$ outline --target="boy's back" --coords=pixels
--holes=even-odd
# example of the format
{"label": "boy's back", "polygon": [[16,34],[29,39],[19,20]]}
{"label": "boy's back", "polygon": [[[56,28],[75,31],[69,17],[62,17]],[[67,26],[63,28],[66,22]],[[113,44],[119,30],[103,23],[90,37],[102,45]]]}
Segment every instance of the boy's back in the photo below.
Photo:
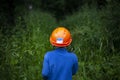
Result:
{"label": "boy's back", "polygon": [[53,51],[51,51],[47,53],[46,54],[44,58],[44,60],[42,72],[43,77],[49,78],[47,79],[49,80],[72,80],[72,74],[73,76],[76,72],[78,68],[78,62],[77,57],[74,53],[70,53],[64,48],[58,48]]}

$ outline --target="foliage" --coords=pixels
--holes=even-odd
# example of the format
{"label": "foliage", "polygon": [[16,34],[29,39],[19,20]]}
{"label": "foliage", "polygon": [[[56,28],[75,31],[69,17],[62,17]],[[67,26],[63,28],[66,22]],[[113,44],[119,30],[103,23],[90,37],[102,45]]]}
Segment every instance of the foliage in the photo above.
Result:
{"label": "foliage", "polygon": [[[25,19],[25,23],[24,25],[21,21],[21,19],[19,16],[16,25],[16,26],[11,32],[11,33],[10,37],[6,37],[4,36],[2,34],[1,39],[3,40],[0,50],[1,48],[1,55],[4,55],[2,56],[1,57],[2,62],[3,61],[0,66],[2,68],[0,68],[2,72],[1,73],[1,79],[4,80],[40,80],[41,78],[41,72],[43,57],[46,51],[51,49],[51,47],[49,43],[49,35],[51,31],[51,29],[53,29],[55,25],[55,21],[49,14],[43,13],[39,11],[31,11],[27,16],[26,14],[24,21]],[[4,38],[2,38],[2,36],[3,36]],[[7,78],[4,77],[7,76]]]}
{"label": "foliage", "polygon": [[71,32],[72,34],[73,40],[72,44],[68,47],[68,50],[71,51],[75,52],[78,57],[79,63],[79,69],[76,75],[74,77],[73,75],[73,80],[120,80],[120,59],[119,42],[120,38],[119,33],[119,14],[119,6],[115,6],[120,4],[116,3],[115,2],[113,6],[111,0],[109,0],[110,2],[108,6],[107,7],[100,10],[95,7],[95,5],[90,7],[87,5],[83,6],[79,11],[75,13],[71,16],[67,16],[65,21],[64,19],[58,23],[57,24],[54,17],[53,17],[48,13],[44,13],[39,10],[34,10],[34,9],[27,12],[23,17],[19,16],[17,18],[15,21],[16,24],[12,30],[6,30],[5,34],[3,34],[3,29],[0,30],[0,74],[0,79],[3,80],[42,80],[41,72],[43,59],[44,54],[48,51],[53,49],[49,42],[49,36],[52,30],[59,25],[60,26],[64,26],[68,28]]}
{"label": "foliage", "polygon": [[[118,71],[120,67],[119,68],[120,63],[119,65],[120,59],[119,61],[120,56],[119,52],[113,51],[109,51],[111,48],[112,47],[108,45],[111,43],[107,42],[110,40],[108,34],[111,36],[112,36],[113,40],[117,37],[110,34],[111,30],[109,32],[106,32],[106,28],[112,28],[113,28],[112,31],[114,30],[116,31],[116,28],[114,29],[112,25],[107,25],[110,24],[108,18],[112,17],[105,13],[108,11],[109,11],[109,8],[106,9],[106,11],[101,12],[94,7],[90,8],[86,6],[84,6],[81,10],[70,17],[71,16],[66,17],[67,19],[61,22],[60,25],[63,25],[70,29],[72,33],[73,38],[73,42],[70,47],[67,48],[70,50],[71,50],[76,53],[79,59],[79,71],[77,75],[75,77],[74,75],[74,80],[79,80],[77,79],[84,80],[118,80],[120,79],[119,74],[120,76],[120,72]],[[112,22],[112,20],[115,22],[111,23],[115,25],[116,23],[114,19],[111,19]],[[119,30],[118,32],[117,32],[113,32],[116,33],[118,35]],[[104,20],[108,22],[104,23]],[[104,12],[105,14],[103,15]],[[102,18],[105,17],[104,19]],[[117,49],[119,48],[114,48]]]}

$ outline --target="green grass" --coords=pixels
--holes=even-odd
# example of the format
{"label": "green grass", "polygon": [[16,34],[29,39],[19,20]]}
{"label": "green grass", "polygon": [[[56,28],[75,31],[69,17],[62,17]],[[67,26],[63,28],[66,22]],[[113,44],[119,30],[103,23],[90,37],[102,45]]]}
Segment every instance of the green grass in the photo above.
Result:
{"label": "green grass", "polygon": [[1,73],[0,78],[3,80],[42,80],[41,72],[43,59],[44,54],[48,51],[53,49],[49,42],[49,37],[53,29],[58,26],[64,26],[68,28],[71,32],[72,34],[73,40],[72,44],[68,47],[68,50],[73,51],[78,56],[79,64],[79,69],[76,75],[74,77],[73,75],[73,80],[118,80],[120,79],[119,74],[120,76],[120,57],[119,53],[111,52],[108,51],[107,43],[108,39],[108,38],[104,29],[102,19],[102,13],[98,11],[94,8],[91,9],[85,6],[82,10],[76,13],[71,16],[66,17],[66,20],[59,22],[61,23],[56,23],[55,19],[49,14],[38,11],[32,11],[25,15],[23,20],[20,16],[17,20],[15,28],[11,31],[9,36],[7,36],[1,33],[0,36],[0,44],[1,42],[0,49],[1,56],[0,59],[1,63],[0,64],[0,69]]}
{"label": "green grass", "polygon": [[[85,6],[84,8],[77,13],[71,16],[68,16],[66,20],[62,21],[63,22],[59,23],[66,26],[71,30],[73,38],[73,42],[69,48],[69,49],[73,51],[77,54],[79,61],[79,70],[77,74],[74,78],[73,80],[116,80],[120,79],[119,75],[120,73],[120,72],[116,70],[120,68],[119,65],[120,60],[119,59],[120,57],[119,52],[115,52],[117,53],[111,51],[111,53],[109,50],[111,46],[109,46],[109,42],[108,44],[109,39],[107,35],[110,33],[105,31],[107,23],[103,23],[103,16],[105,16],[109,17],[107,13],[107,15],[101,15],[103,14],[103,12],[96,10],[98,9],[93,8],[89,8]],[[106,9],[106,12],[104,10],[104,13],[104,14],[108,11]],[[113,56],[115,60],[115,62],[114,63]],[[106,25],[106,26],[103,26],[104,25]],[[116,73],[117,71],[117,75]]]}

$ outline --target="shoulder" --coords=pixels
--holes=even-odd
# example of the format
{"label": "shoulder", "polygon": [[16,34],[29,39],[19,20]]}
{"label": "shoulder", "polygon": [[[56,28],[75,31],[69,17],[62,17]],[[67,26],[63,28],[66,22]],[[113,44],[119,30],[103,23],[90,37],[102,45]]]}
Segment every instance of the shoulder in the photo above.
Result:
{"label": "shoulder", "polygon": [[77,57],[77,56],[74,52],[70,52],[68,53],[75,57]]}
{"label": "shoulder", "polygon": [[78,58],[76,54],[72,52],[71,53],[71,54],[73,58],[73,60],[78,61]]}
{"label": "shoulder", "polygon": [[70,57],[77,58],[77,55],[76,54],[72,52],[67,52],[72,56]]}
{"label": "shoulder", "polygon": [[55,53],[53,49],[52,51],[49,51],[45,53],[44,58],[48,58]]}
{"label": "shoulder", "polygon": [[78,62],[78,58],[76,54],[72,52],[73,53],[69,53],[72,55],[73,62],[76,63]]}

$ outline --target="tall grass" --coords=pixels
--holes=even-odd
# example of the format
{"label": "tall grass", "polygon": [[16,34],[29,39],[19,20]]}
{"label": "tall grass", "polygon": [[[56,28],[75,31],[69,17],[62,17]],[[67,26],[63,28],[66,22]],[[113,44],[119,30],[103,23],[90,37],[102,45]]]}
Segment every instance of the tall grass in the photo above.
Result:
{"label": "tall grass", "polygon": [[73,80],[119,80],[120,71],[120,59],[119,52],[118,54],[114,54],[114,52],[111,52],[107,51],[107,45],[108,39],[105,33],[105,29],[103,26],[102,18],[103,13],[99,12],[97,9],[93,8],[89,8],[85,6],[83,9],[71,16],[66,17],[66,20],[62,21],[58,24],[56,23],[54,18],[49,14],[45,13],[35,10],[36,11],[31,11],[26,15],[23,18],[19,17],[18,18],[16,22],[16,25],[9,36],[5,36],[1,31],[0,38],[0,44],[1,42],[0,49],[1,56],[0,59],[1,63],[0,64],[0,73],[1,71],[0,79],[5,80],[42,80],[41,72],[43,59],[44,54],[48,51],[52,49],[53,49],[49,42],[49,37],[53,29],[58,26],[58,25],[67,27],[71,32],[72,34],[73,40],[72,44],[68,47],[68,50],[75,52],[77,54],[79,62],[79,69],[76,75],[74,77],[73,75]]}
{"label": "tall grass", "polygon": [[[6,70],[5,66],[6,68],[10,70],[9,71],[5,70],[2,71],[6,74],[2,74],[4,76],[0,78],[3,80],[6,80],[5,76],[7,75],[7,74],[11,76],[6,76],[9,77],[8,80],[41,80],[41,72],[43,57],[46,52],[46,51],[51,49],[51,47],[49,43],[49,36],[51,32],[52,29],[56,27],[55,19],[50,15],[46,13],[43,13],[39,11],[32,11],[27,14],[29,15],[25,15],[23,21],[21,21],[21,17],[18,17],[18,19],[15,28],[10,32],[12,33],[10,37],[9,38],[5,37],[5,43],[1,43],[6,46],[3,47],[7,47],[5,49],[1,47],[2,50],[1,51],[5,52],[5,60],[3,60],[7,65],[1,65],[2,68],[3,66]],[[3,52],[2,54],[4,54]],[[8,67],[7,66],[8,65]]]}
{"label": "tall grass", "polygon": [[[120,65],[119,62],[120,61],[119,59],[120,57],[118,52],[115,56],[115,54],[114,52],[110,52],[108,51],[110,47],[108,42],[109,40],[107,35],[110,33],[105,31],[107,23],[103,23],[103,16],[109,17],[107,13],[106,15],[108,9],[105,10],[107,11],[102,12],[94,7],[90,8],[86,6],[84,6],[80,11],[71,16],[66,17],[66,20],[62,21],[60,24],[68,27],[72,33],[73,38],[73,42],[70,47],[67,48],[70,50],[71,50],[77,54],[79,61],[79,70],[77,74],[74,78],[73,80],[116,80],[120,79],[119,75],[120,73],[119,71],[117,71],[120,67],[118,66]],[[115,60],[115,62],[113,61]],[[117,74],[115,73],[117,72]],[[103,14],[104,12],[104,15]],[[107,22],[107,19],[106,20]],[[108,22],[109,24],[109,21]],[[114,57],[114,60],[113,59]]]}

